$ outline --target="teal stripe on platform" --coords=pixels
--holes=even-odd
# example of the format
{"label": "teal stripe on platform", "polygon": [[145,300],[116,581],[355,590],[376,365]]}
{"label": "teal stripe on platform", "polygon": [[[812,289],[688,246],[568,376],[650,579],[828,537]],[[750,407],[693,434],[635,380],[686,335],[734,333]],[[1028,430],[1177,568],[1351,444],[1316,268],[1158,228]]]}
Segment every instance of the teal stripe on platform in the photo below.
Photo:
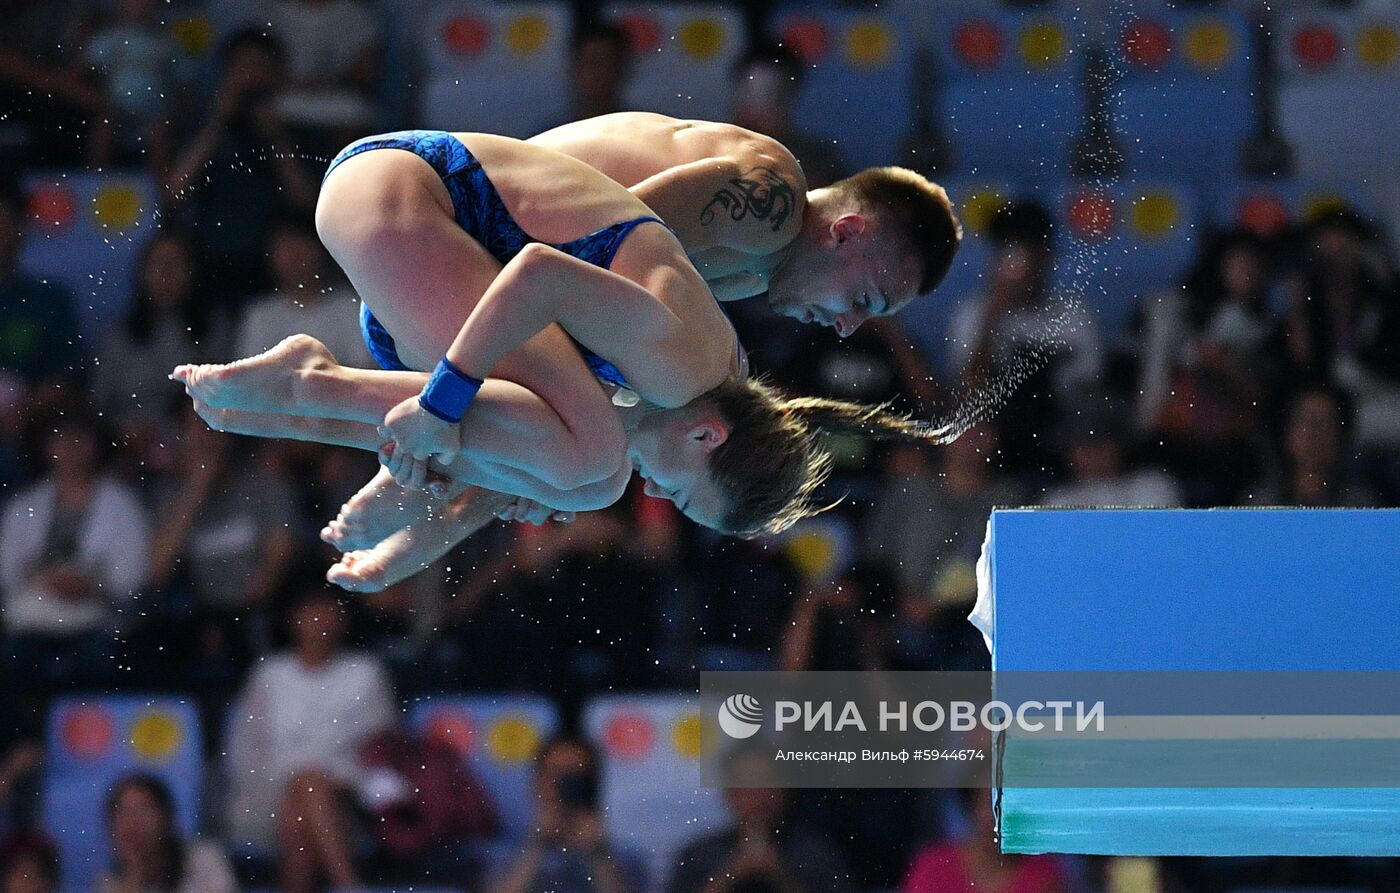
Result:
{"label": "teal stripe on platform", "polygon": [[1072,853],[1105,855],[1390,856],[1400,852],[1400,789],[1091,789],[1019,789],[1004,789],[1001,794],[1001,849],[1008,853]]}

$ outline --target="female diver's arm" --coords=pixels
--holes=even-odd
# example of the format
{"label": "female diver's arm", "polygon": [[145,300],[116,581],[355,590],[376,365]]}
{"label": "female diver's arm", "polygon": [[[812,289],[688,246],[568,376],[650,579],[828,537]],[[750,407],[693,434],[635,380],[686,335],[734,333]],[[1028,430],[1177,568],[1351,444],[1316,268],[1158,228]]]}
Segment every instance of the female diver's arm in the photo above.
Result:
{"label": "female diver's arm", "polygon": [[[483,379],[506,354],[555,323],[588,349],[614,363],[641,397],[660,406],[679,406],[718,385],[729,374],[733,348],[732,331],[723,321],[714,326],[687,325],[672,308],[711,300],[705,284],[676,246],[676,263],[659,263],[636,282],[541,244],[530,244],[508,263],[480,298],[421,395],[394,408],[385,419],[386,434],[417,466],[430,457],[449,463],[461,445],[457,425]],[[394,476],[408,486],[420,485],[422,475],[406,468]]]}

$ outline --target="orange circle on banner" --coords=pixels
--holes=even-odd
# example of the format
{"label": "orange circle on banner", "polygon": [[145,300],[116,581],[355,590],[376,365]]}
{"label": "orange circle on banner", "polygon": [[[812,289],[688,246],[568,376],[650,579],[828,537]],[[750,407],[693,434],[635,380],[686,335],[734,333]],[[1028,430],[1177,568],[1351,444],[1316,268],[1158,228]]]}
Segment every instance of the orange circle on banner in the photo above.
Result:
{"label": "orange circle on banner", "polygon": [[1082,193],[1071,199],[1067,213],[1067,217],[1073,232],[1077,235],[1087,238],[1102,238],[1111,232],[1116,222],[1114,203],[1110,197],[1099,192]]}
{"label": "orange circle on banner", "polygon": [[126,185],[110,185],[99,189],[93,198],[93,212],[96,222],[101,226],[121,230],[131,226],[138,219],[141,209],[140,197],[136,189]]}
{"label": "orange circle on banner", "polygon": [[702,747],[702,728],[701,717],[697,714],[691,713],[681,717],[674,725],[672,731],[672,741],[674,749],[683,757],[690,759],[695,759],[699,757]]}
{"label": "orange circle on banner", "polygon": [[202,55],[210,49],[214,40],[214,28],[208,17],[196,16],[175,21],[170,24],[171,36],[187,55],[194,56]]}
{"label": "orange circle on banner", "polygon": [[487,735],[487,749],[498,762],[517,763],[531,759],[538,749],[540,738],[538,731],[524,716],[517,714],[510,714],[502,717],[492,724]]}
{"label": "orange circle on banner", "polygon": [[655,735],[652,721],[644,714],[633,712],[621,712],[614,715],[606,724],[604,736],[608,751],[614,755],[629,760],[637,760],[648,756],[653,748]]}
{"label": "orange circle on banner", "polygon": [[1364,64],[1373,69],[1383,69],[1392,65],[1400,54],[1400,36],[1394,28],[1387,25],[1375,24],[1363,28],[1358,37],[1358,53]]}
{"label": "orange circle on banner", "polygon": [[962,220],[973,232],[980,233],[985,231],[994,215],[1008,204],[1006,196],[996,189],[982,189],[972,193],[962,206]]}
{"label": "orange circle on banner", "polygon": [[622,16],[617,23],[627,37],[628,43],[635,55],[654,53],[661,45],[661,27],[654,17],[634,12]]}
{"label": "orange circle on banner", "polygon": [[1002,29],[995,23],[987,20],[970,20],[959,25],[954,32],[954,49],[957,55],[968,67],[979,70],[990,70],[1000,64],[1004,50],[1004,41]]}
{"label": "orange circle on banner", "polygon": [[183,741],[183,731],[179,722],[168,713],[153,711],[144,713],[137,717],[132,726],[130,740],[133,751],[144,760],[151,762],[165,762],[173,755]]}
{"label": "orange circle on banner", "polygon": [[1206,20],[1189,29],[1185,39],[1186,56],[1197,69],[1205,71],[1214,71],[1223,67],[1233,53],[1233,35],[1227,26],[1217,20]]}
{"label": "orange circle on banner", "polygon": [[542,17],[535,15],[522,15],[511,21],[506,30],[506,45],[518,55],[530,55],[539,51],[545,44],[549,35],[549,25]]}
{"label": "orange circle on banner", "polygon": [[1157,70],[1163,68],[1167,63],[1170,56],[1172,44],[1172,32],[1160,22],[1138,20],[1125,27],[1122,38],[1124,54],[1130,62],[1142,68]]}
{"label": "orange circle on banner", "polygon": [[470,56],[480,54],[488,47],[490,36],[489,25],[482,19],[476,16],[462,15],[450,20],[443,28],[443,40],[452,51],[459,55]]}
{"label": "orange circle on banner", "polygon": [[1149,193],[1139,198],[1133,203],[1132,218],[1135,229],[1144,236],[1155,239],[1163,237],[1176,227],[1179,217],[1178,206],[1174,199],[1166,193]]}
{"label": "orange circle on banner", "polygon": [[679,42],[683,51],[691,57],[703,61],[713,59],[720,51],[726,43],[726,32],[722,25],[713,19],[702,18],[692,20],[683,25],[679,34]]}
{"label": "orange circle on banner", "polygon": [[893,50],[894,40],[890,28],[883,22],[871,19],[867,19],[854,24],[847,33],[846,46],[846,53],[848,61],[853,67],[865,69],[874,69],[882,67],[888,62]]}
{"label": "orange circle on banner", "polygon": [[1282,231],[1289,223],[1290,215],[1286,204],[1277,196],[1259,193],[1244,197],[1238,204],[1238,218],[1241,226],[1252,233],[1266,237],[1275,235]]}
{"label": "orange circle on banner", "polygon": [[1348,205],[1344,198],[1335,194],[1318,194],[1309,197],[1305,202],[1304,211],[1304,217],[1307,222],[1311,223],[1328,214],[1346,210]]}
{"label": "orange circle on banner", "polygon": [[1314,24],[1303,27],[1294,35],[1293,46],[1295,55],[1304,68],[1313,71],[1323,71],[1335,65],[1342,49],[1335,29],[1326,25]]}
{"label": "orange circle on banner", "polygon": [[807,17],[792,19],[783,30],[782,42],[806,63],[815,63],[824,57],[828,49],[829,37],[825,25],[818,19]]}
{"label": "orange circle on banner", "polygon": [[1036,69],[1043,69],[1055,66],[1062,62],[1067,52],[1068,42],[1065,32],[1058,24],[1047,22],[1040,22],[1027,27],[1022,33],[1020,39],[1020,53],[1025,63],[1030,67]]}
{"label": "orange circle on banner", "polygon": [[81,706],[70,710],[63,719],[60,735],[62,742],[73,756],[88,761],[93,761],[107,755],[112,749],[114,742],[114,723],[108,710],[99,706]]}
{"label": "orange circle on banner", "polygon": [[76,210],[75,200],[70,190],[59,186],[41,186],[31,192],[27,205],[28,215],[41,226],[60,230],[72,223]]}
{"label": "orange circle on banner", "polygon": [[475,726],[470,716],[463,711],[446,709],[433,712],[427,724],[426,736],[429,740],[447,747],[461,756],[466,756],[471,750],[475,736]]}

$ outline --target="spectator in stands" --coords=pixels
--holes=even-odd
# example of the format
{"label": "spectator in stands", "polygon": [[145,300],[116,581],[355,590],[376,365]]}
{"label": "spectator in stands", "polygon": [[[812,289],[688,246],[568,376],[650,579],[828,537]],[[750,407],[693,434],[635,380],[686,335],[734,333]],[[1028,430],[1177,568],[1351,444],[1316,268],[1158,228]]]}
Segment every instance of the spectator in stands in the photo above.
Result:
{"label": "spectator in stands", "polygon": [[177,229],[162,229],[145,246],[138,263],[134,300],[127,316],[112,327],[101,344],[90,380],[94,402],[130,437],[153,432],[154,425],[169,415],[170,397],[179,394],[178,388],[167,379],[174,366],[195,356],[210,361],[226,359],[227,350],[219,345],[229,322],[217,314],[217,307],[195,294],[198,277],[194,247],[189,235]]}
{"label": "spectator in stands", "polygon": [[1006,468],[1032,479],[1044,479],[1054,460],[1043,445],[1057,416],[1064,411],[1063,400],[1098,380],[1102,364],[1102,348],[1089,315],[1079,303],[1055,292],[1050,283],[1055,253],[1054,228],[1049,214],[1038,203],[1012,203],[996,212],[987,229],[993,255],[985,293],[969,296],[957,310],[950,331],[951,358],[972,401],[981,404],[1000,404],[999,415],[1005,421],[1001,444]]}
{"label": "spectator in stands", "polygon": [[1063,451],[1068,472],[1067,480],[1050,486],[1039,500],[1039,505],[1069,507],[1121,507],[1125,506],[1178,507],[1183,503],[1178,483],[1162,470],[1131,467],[1127,459],[1134,440],[1123,409],[1116,403],[1096,401],[1063,417],[1058,424],[1057,440]]}
{"label": "spectator in stands", "polygon": [[0,843],[0,893],[55,893],[58,889],[58,852],[50,841],[34,832],[18,832],[12,834]]}
{"label": "spectator in stands", "polygon": [[1290,285],[1287,350],[1296,378],[1305,381],[1334,381],[1348,388],[1358,388],[1367,372],[1400,379],[1400,349],[1393,343],[1400,317],[1397,311],[1397,274],[1373,228],[1353,212],[1344,210],[1327,214],[1310,225],[1305,232],[1306,265]]}
{"label": "spectator in stands", "polygon": [[1351,459],[1345,399],[1334,390],[1319,385],[1302,390],[1294,396],[1288,408],[1282,453],[1282,466],[1273,485],[1262,487],[1255,501],[1265,505],[1293,505],[1315,507],[1357,507],[1375,504],[1375,496],[1357,478]]}
{"label": "spectator in stands", "polygon": [[311,215],[284,215],[275,222],[268,235],[267,258],[274,291],[250,304],[239,328],[234,355],[241,358],[255,355],[271,348],[290,335],[301,333],[311,335],[325,344],[343,365],[377,368],[366,348],[359,327],[359,301],[351,287],[342,280],[317,236]]}
{"label": "spectator in stands", "polygon": [[333,594],[320,587],[302,592],[289,612],[292,649],[258,663],[238,699],[229,749],[231,791],[229,825],[234,843],[278,846],[282,889],[286,893],[311,893],[323,872],[334,888],[359,886],[352,844],[358,787],[367,776],[359,755],[362,745],[377,733],[394,726],[398,709],[384,668],[378,657],[345,649],[346,619]]}
{"label": "spectator in stands", "polygon": [[549,741],[538,755],[534,785],[536,800],[535,826],[518,854],[492,888],[499,893],[622,893],[636,888],[625,875],[606,835],[598,794],[598,755],[591,745],[580,739],[562,736]]}
{"label": "spectator in stands", "polygon": [[219,79],[213,107],[174,162],[166,185],[171,204],[185,212],[197,240],[205,299],[238,299],[261,286],[266,230],[286,204],[309,214],[317,196],[316,179],[293,154],[290,139],[277,115],[276,102],[285,85],[283,44],[258,29],[251,28],[231,34],[222,47]]}
{"label": "spectator in stands", "polygon": [[332,153],[352,139],[373,130],[379,116],[375,107],[383,38],[375,6],[363,0],[275,0],[271,3],[253,3],[259,21],[266,21],[287,52],[288,84],[276,107],[283,120],[314,139],[311,151]]}
{"label": "spectator in stands", "polygon": [[1226,504],[1247,498],[1249,486],[1259,478],[1266,441],[1265,432],[1274,415],[1272,395],[1283,390],[1279,325],[1269,308],[1273,279],[1267,246],[1254,236],[1239,232],[1227,234],[1206,247],[1183,292],[1167,291],[1143,306],[1142,358],[1135,412],[1138,424],[1158,444],[1157,455],[1182,480],[1185,500],[1191,504]]}
{"label": "spectator in stands", "polygon": [[1046,855],[1019,856],[1001,854],[998,845],[990,792],[987,788],[968,787],[958,789],[959,800],[969,825],[967,833],[961,840],[952,840],[932,845],[917,854],[900,888],[901,893],[979,893],[986,890],[996,890],[1002,893],[1066,893],[1069,882],[1057,857]]}
{"label": "spectator in stands", "polygon": [[883,669],[883,631],[874,618],[892,587],[889,577],[878,565],[860,565],[830,581],[818,581],[796,602],[793,612],[784,628],[778,669],[787,671],[866,670]]}
{"label": "spectator in stands", "polygon": [[814,189],[826,186],[848,175],[849,171],[833,142],[819,139],[801,130],[793,114],[804,73],[800,59],[783,45],[765,44],[749,51],[735,63],[731,74],[733,91],[732,123],[774,138],[787,147],[802,166],[809,188]]}
{"label": "spectator in stands", "polygon": [[108,111],[100,127],[94,129],[94,144],[89,161],[100,166],[145,162],[153,172],[163,173],[169,161],[169,111],[176,86],[174,74],[175,61],[180,51],[173,37],[157,18],[157,0],[117,0],[111,19],[98,29],[86,46],[85,61],[95,72],[104,94]]}
{"label": "spectator in stands", "polygon": [[269,626],[268,609],[274,594],[282,589],[294,555],[293,531],[297,521],[291,481],[270,459],[274,452],[272,445],[246,445],[213,431],[187,405],[177,462],[149,488],[153,506],[161,507],[151,546],[151,579],[158,591],[183,580],[192,592],[204,660],[241,666],[250,654],[259,651]]}
{"label": "spectator in stands", "polygon": [[570,62],[570,121],[627,110],[625,94],[632,70],[631,48],[625,31],[615,25],[591,20],[581,25],[574,34]]}
{"label": "spectator in stands", "polygon": [[238,886],[227,856],[217,844],[207,840],[185,842],[176,826],[174,801],[167,786],[152,775],[130,775],[119,780],[108,795],[106,806],[107,829],[115,854],[114,869],[103,874],[98,883],[98,893],[233,893]]}
{"label": "spectator in stands", "polygon": [[110,475],[103,445],[109,442],[98,420],[74,405],[51,408],[35,421],[33,429],[45,467],[44,479],[8,500],[0,526],[0,589],[3,593],[4,630],[24,678],[42,682],[107,680],[115,668],[105,664],[114,626],[131,610],[148,575],[149,521],[136,494]]}
{"label": "spectator in stands", "polygon": [[765,785],[771,774],[771,757],[762,748],[740,748],[725,757],[725,769],[728,785],[723,793],[734,822],[730,827],[697,838],[683,849],[672,869],[665,889],[667,893],[818,893],[845,893],[851,889],[848,872],[838,859],[831,842],[801,828],[791,827],[787,820],[788,790]]}
{"label": "spectator in stands", "polygon": [[951,565],[971,566],[980,554],[987,519],[993,506],[1019,506],[1024,496],[1015,482],[999,472],[997,464],[999,433],[997,420],[986,421],[966,432],[954,442],[935,451],[913,445],[900,445],[891,449],[884,465],[883,482],[864,530],[863,555],[888,567],[894,574],[901,599],[926,596]]}
{"label": "spectator in stands", "polygon": [[1331,383],[1341,387],[1354,401],[1355,440],[1361,449],[1377,453],[1394,452],[1400,445],[1400,336],[1400,277],[1380,238],[1369,224],[1349,211],[1338,211],[1320,218],[1304,232],[1305,266],[1290,282],[1287,328],[1287,354],[1295,387]]}
{"label": "spectator in stands", "polygon": [[41,382],[79,378],[79,364],[83,351],[71,297],[66,290],[31,276],[22,270],[20,262],[25,216],[21,195],[16,189],[0,188],[0,369],[17,373],[30,387]]}
{"label": "spectator in stands", "polygon": [[1,6],[5,24],[0,33],[0,169],[9,170],[26,167],[75,167],[87,158],[92,128],[102,119],[106,105],[104,92],[88,77],[77,55],[90,5],[82,3],[57,3],[50,0],[7,0]]}

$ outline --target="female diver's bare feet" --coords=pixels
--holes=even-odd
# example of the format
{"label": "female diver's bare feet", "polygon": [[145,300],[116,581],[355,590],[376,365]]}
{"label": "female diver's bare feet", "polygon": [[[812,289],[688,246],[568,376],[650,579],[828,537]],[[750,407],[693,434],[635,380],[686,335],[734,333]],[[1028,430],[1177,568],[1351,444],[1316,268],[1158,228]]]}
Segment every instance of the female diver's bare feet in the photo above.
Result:
{"label": "female diver's bare feet", "polygon": [[466,538],[493,520],[498,512],[514,502],[514,497],[472,487],[467,490],[430,518],[392,534],[369,549],[347,552],[327,573],[327,581],[352,592],[376,592],[402,581],[428,567]]}
{"label": "female diver's bare feet", "polygon": [[321,539],[344,553],[370,549],[404,528],[417,525],[446,508],[446,504],[426,491],[408,489],[397,484],[388,470],[382,467],[374,478],[344,504],[336,518],[321,530]]}
{"label": "female diver's bare feet", "polygon": [[321,342],[304,333],[290,336],[271,349],[255,356],[225,364],[182,365],[175,368],[170,378],[182,383],[190,397],[213,410],[231,410],[296,414],[299,410],[297,385],[300,376],[308,371],[329,369],[337,365],[335,358]]}

